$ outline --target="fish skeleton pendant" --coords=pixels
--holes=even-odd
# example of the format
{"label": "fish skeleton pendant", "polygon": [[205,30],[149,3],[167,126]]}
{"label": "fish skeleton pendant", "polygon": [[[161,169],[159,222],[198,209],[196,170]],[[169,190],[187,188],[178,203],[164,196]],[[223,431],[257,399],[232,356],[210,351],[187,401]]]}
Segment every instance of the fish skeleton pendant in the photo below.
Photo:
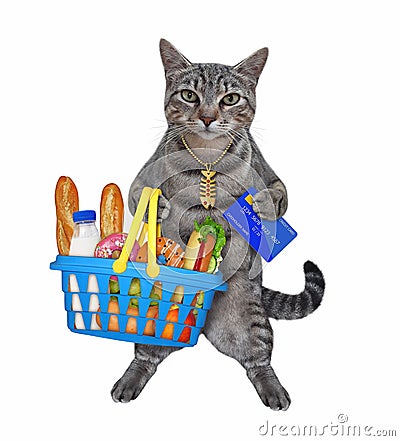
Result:
{"label": "fish skeleton pendant", "polygon": [[216,172],[208,169],[206,170],[201,170],[201,172],[204,177],[201,177],[200,188],[200,199],[203,207],[207,210],[214,207],[216,199],[216,182],[214,177]]}

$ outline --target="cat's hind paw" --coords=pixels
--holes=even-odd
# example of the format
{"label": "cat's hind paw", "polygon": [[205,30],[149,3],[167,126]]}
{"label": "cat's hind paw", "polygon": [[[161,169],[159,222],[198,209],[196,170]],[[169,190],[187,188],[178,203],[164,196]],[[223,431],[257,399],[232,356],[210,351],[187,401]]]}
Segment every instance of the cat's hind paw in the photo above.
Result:
{"label": "cat's hind paw", "polygon": [[137,398],[143,388],[139,383],[135,377],[124,378],[124,375],[121,379],[116,382],[111,391],[111,395],[114,402],[118,402],[127,403]]}
{"label": "cat's hind paw", "polygon": [[256,389],[263,403],[270,408],[275,411],[283,410],[284,411],[288,409],[291,403],[291,399],[288,393],[278,381],[272,380],[265,375],[260,374],[253,381],[254,386]]}

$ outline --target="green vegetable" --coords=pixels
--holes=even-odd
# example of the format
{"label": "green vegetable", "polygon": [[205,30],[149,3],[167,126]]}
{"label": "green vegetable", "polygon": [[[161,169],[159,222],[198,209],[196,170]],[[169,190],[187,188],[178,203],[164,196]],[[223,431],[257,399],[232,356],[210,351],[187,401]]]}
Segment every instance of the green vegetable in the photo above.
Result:
{"label": "green vegetable", "polygon": [[222,226],[214,221],[209,215],[204,221],[201,225],[196,221],[194,221],[194,227],[197,232],[199,232],[202,237],[201,240],[205,240],[208,234],[212,234],[215,237],[216,241],[212,255],[217,260],[220,256],[222,248],[226,245],[226,239],[224,230]]}
{"label": "green vegetable", "polygon": [[120,292],[118,280],[109,279],[109,285],[110,293],[113,294],[119,294]]}
{"label": "green vegetable", "polygon": [[210,225],[204,225],[200,228],[199,233],[201,236],[200,241],[206,241],[208,235],[211,234],[215,239],[216,237],[216,231],[214,227]]}
{"label": "green vegetable", "polygon": [[197,298],[195,307],[198,308],[203,308],[204,298],[204,290],[203,292],[202,290],[198,292],[198,296]]}
{"label": "green vegetable", "polygon": [[[149,297],[153,299],[161,300],[162,292],[162,286],[161,282],[155,282],[151,290],[150,295]],[[150,306],[157,306],[159,302],[153,301],[151,303],[150,301]]]}
{"label": "green vegetable", "polygon": [[204,291],[201,290],[200,292],[199,290],[196,296],[196,301],[195,308],[197,309],[193,309],[193,313],[196,317],[198,314],[198,307],[199,309],[203,308],[204,298]]}
{"label": "green vegetable", "polygon": [[[128,291],[128,295],[138,297],[142,296],[141,295],[141,289],[140,280],[137,278],[132,278],[131,283]],[[133,308],[137,308],[139,305],[138,299],[136,298],[132,298],[131,300],[130,298],[129,306]]]}
{"label": "green vegetable", "polygon": [[138,307],[139,303],[138,304],[138,299],[136,298],[132,298],[131,300],[130,298],[129,307],[136,308]]}
{"label": "green vegetable", "polygon": [[141,291],[140,280],[137,278],[133,278],[132,280],[128,291],[128,295],[140,296],[141,295]]}
{"label": "green vegetable", "polygon": [[216,269],[217,265],[217,260],[213,255],[210,260],[209,266],[207,270],[207,273],[209,273],[213,274]]}

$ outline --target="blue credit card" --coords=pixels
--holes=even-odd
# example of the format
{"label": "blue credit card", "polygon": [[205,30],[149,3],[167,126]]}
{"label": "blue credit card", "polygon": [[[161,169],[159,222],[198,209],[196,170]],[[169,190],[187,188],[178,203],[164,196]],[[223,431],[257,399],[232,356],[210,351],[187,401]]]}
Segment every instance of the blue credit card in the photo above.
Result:
{"label": "blue credit card", "polygon": [[258,191],[254,188],[249,188],[235,203],[224,212],[224,217],[265,260],[269,262],[273,259],[297,236],[297,232],[282,218],[272,221],[261,220],[254,211],[252,205],[252,198]]}

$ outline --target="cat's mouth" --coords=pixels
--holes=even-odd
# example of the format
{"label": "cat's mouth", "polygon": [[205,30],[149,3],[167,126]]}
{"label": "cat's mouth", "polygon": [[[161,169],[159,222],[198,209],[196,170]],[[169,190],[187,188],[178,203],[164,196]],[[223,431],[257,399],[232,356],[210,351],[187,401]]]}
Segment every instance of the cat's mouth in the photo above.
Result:
{"label": "cat's mouth", "polygon": [[200,121],[193,120],[189,120],[184,123],[179,130],[183,129],[183,133],[189,133],[207,141],[212,140],[223,137],[225,138],[229,135],[231,127],[227,123],[215,121],[207,125]]}
{"label": "cat's mouth", "polygon": [[222,134],[221,132],[214,130],[206,128],[196,132],[196,134],[202,138],[207,140],[211,140],[221,136]]}
{"label": "cat's mouth", "polygon": [[201,121],[199,121],[196,126],[194,131],[197,135],[206,140],[211,140],[221,136],[225,135],[224,130],[221,130],[217,121],[215,121],[207,125],[205,124]]}

